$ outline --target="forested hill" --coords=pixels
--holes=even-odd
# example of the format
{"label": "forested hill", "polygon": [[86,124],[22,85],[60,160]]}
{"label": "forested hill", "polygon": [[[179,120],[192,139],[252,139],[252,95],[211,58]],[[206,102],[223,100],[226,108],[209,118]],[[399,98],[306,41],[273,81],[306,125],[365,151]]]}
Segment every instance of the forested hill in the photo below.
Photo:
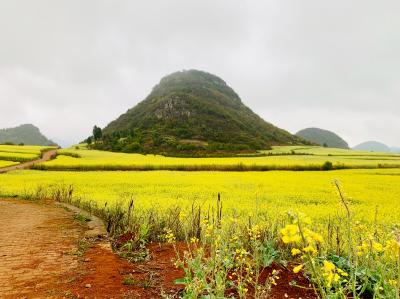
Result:
{"label": "forested hill", "polygon": [[152,152],[161,153],[165,152],[200,151],[238,151],[255,150],[268,148],[272,145],[286,145],[303,143],[302,139],[263,120],[244,104],[234,90],[218,77],[205,72],[194,70],[175,72],[163,78],[153,89],[147,98],[112,122],[104,129],[101,141],[97,142],[95,147],[106,150],[132,152]]}

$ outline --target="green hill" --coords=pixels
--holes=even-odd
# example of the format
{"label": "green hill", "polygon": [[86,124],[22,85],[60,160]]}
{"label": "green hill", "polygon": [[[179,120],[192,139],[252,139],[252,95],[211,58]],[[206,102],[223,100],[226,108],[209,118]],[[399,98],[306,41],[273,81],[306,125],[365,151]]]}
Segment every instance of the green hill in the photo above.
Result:
{"label": "green hill", "polygon": [[153,89],[149,96],[144,100],[104,128],[102,140],[96,143],[95,148],[114,151],[168,153],[227,151],[251,151],[268,148],[272,145],[279,145],[302,144],[302,139],[291,134],[266,122],[244,105],[238,95],[221,79],[214,75],[205,72],[194,70],[175,72],[165,77]]}
{"label": "green hill", "polygon": [[38,128],[31,124],[25,124],[12,128],[0,129],[0,143],[7,143],[20,144],[22,143],[26,145],[41,145],[45,146],[50,145],[56,145],[55,143],[47,138],[42,134]]}
{"label": "green hill", "polygon": [[338,148],[349,149],[349,147],[348,143],[339,136],[333,132],[330,131],[317,128],[306,128],[296,133],[296,135],[310,142],[318,144],[322,146],[324,146],[332,148]]}

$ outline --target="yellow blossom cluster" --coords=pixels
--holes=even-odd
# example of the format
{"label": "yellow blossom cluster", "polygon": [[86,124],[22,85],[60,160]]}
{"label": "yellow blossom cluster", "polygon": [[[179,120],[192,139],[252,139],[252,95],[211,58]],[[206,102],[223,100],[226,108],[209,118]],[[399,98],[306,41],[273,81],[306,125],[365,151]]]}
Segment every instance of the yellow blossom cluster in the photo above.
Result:
{"label": "yellow blossom cluster", "polygon": [[299,229],[298,225],[292,224],[288,224],[283,229],[282,228],[280,232],[282,236],[282,240],[285,244],[296,243],[300,242],[301,240],[300,232]]}
{"label": "yellow blossom cluster", "polygon": [[172,230],[167,228],[163,231],[165,231],[164,236],[163,236],[167,244],[168,243],[174,243],[176,240],[175,236],[172,231]]}
{"label": "yellow blossom cluster", "polygon": [[248,234],[250,238],[250,240],[254,241],[260,239],[261,235],[261,230],[259,225],[254,225],[253,227],[248,229]]}
{"label": "yellow blossom cluster", "polygon": [[358,256],[367,255],[371,253],[382,253],[384,250],[384,246],[380,243],[374,240],[369,239],[369,240],[364,241],[360,244],[362,245],[357,246],[357,254]]}
{"label": "yellow blossom cluster", "polygon": [[399,260],[400,258],[400,241],[395,239],[394,239],[387,241],[385,248],[385,252],[387,256],[395,260]]}
{"label": "yellow blossom cluster", "polygon": [[[300,230],[301,226],[298,224],[287,224],[280,232],[282,237],[282,241],[286,244],[295,244],[301,242],[305,242],[309,245],[323,242],[323,237],[319,234],[307,228],[304,228]],[[310,251],[309,252],[313,251],[310,246],[305,246],[305,252]]]}
{"label": "yellow blossom cluster", "polygon": [[332,262],[328,261],[324,260],[326,261],[323,261],[322,271],[322,275],[324,278],[326,282],[327,287],[330,288],[335,284],[336,284],[340,282],[344,282],[348,280],[344,278],[348,276],[346,272],[339,268],[335,266]]}

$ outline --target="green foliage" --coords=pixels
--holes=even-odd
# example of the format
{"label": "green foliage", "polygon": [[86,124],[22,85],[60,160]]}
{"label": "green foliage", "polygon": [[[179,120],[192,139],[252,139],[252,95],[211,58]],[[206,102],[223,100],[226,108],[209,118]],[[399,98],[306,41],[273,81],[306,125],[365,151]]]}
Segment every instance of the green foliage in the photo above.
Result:
{"label": "green foliage", "polygon": [[82,214],[78,214],[74,215],[74,220],[76,220],[80,222],[90,222],[91,220],[91,218],[86,215]]}
{"label": "green foliage", "polygon": [[334,168],[333,163],[329,161],[327,161],[323,164],[322,169],[325,170],[333,170]]}
{"label": "green foliage", "polygon": [[111,123],[103,131],[103,138],[92,147],[97,149],[113,151],[152,153],[178,153],[187,152],[188,154],[218,151],[226,152],[247,151],[253,151],[261,149],[268,149],[271,145],[282,144],[301,144],[303,140],[266,122],[244,105],[237,94],[221,79],[213,75],[200,71],[193,70],[174,73],[163,78],[159,84],[154,87],[151,93],[146,99]]}
{"label": "green foliage", "polygon": [[93,137],[95,141],[96,139],[96,141],[101,139],[102,137],[102,129],[100,128],[95,125],[93,129]]}

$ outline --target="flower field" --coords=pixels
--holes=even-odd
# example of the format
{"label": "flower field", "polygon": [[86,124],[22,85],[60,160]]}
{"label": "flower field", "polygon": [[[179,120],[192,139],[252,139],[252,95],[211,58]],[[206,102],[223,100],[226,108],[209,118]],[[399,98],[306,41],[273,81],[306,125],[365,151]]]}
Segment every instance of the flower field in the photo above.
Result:
{"label": "flower field", "polygon": [[51,170],[189,170],[204,170],[239,171],[252,170],[256,171],[273,170],[323,170],[328,161],[329,169],[352,169],[363,168],[367,169],[382,168],[393,168],[400,167],[400,154],[359,152],[350,150],[328,149],[317,147],[287,147],[276,147],[272,150],[263,152],[264,156],[244,157],[198,158],[185,158],[167,157],[156,155],[151,155],[116,153],[81,149],[68,149],[59,151],[59,156],[54,160],[37,165],[36,169]]}
{"label": "flower field", "polygon": [[[150,242],[166,242],[175,245],[184,241],[188,249],[184,252],[176,251],[175,266],[184,270],[184,277],[178,281],[185,286],[181,298],[201,298],[206,293],[211,298],[223,298],[230,294],[240,298],[268,298],[281,275],[274,265],[280,265],[297,275],[305,276],[311,283],[307,290],[319,298],[399,298],[400,282],[400,170],[397,166],[399,155],[345,151],[320,148],[278,147],[260,157],[210,158],[177,158],[132,154],[120,154],[79,149],[61,150],[57,159],[45,163],[37,170],[19,170],[0,175],[0,197],[18,197],[27,199],[50,198],[71,203],[86,209],[104,219],[112,237],[131,235],[130,239],[115,249],[122,256],[135,260],[146,255],[146,245]],[[329,159],[332,163],[345,164],[357,168],[326,171],[272,171],[193,171],[155,170],[161,165],[228,165],[252,163],[247,165],[271,163],[296,166],[323,163]],[[126,171],[133,165],[155,165],[153,171]],[[379,165],[388,161],[395,164],[391,169]],[[91,167],[116,171],[88,171]],[[275,267],[267,276],[264,272]],[[70,171],[59,171],[59,167]]]}
{"label": "flower field", "polygon": [[39,146],[27,146],[7,145],[0,145],[0,163],[0,167],[4,167],[14,165],[10,164],[4,163],[4,161],[19,162],[24,162],[34,160],[40,157],[43,151],[51,147]]}
{"label": "flower field", "polygon": [[106,202],[112,206],[120,199],[128,199],[133,196],[138,207],[149,208],[167,208],[173,205],[189,207],[195,202],[205,207],[214,204],[218,193],[220,193],[225,206],[225,213],[236,213],[248,215],[258,212],[274,215],[278,212],[283,213],[289,209],[307,213],[311,218],[322,219],[335,215],[341,207],[331,182],[336,179],[340,181],[357,217],[368,221],[373,219],[377,206],[380,220],[390,223],[397,222],[400,209],[398,202],[400,195],[400,169],[378,169],[376,170],[346,170],[323,172],[289,172],[285,171],[263,172],[175,172],[171,171],[129,172],[120,171],[110,172],[51,172],[30,170],[10,172],[1,176],[0,193],[5,196],[34,194],[38,188],[45,188],[62,184],[74,186],[74,196],[87,200],[95,200],[102,205]]}
{"label": "flower field", "polygon": [[7,167],[19,164],[18,162],[7,161],[5,160],[0,160],[0,168],[5,167]]}

